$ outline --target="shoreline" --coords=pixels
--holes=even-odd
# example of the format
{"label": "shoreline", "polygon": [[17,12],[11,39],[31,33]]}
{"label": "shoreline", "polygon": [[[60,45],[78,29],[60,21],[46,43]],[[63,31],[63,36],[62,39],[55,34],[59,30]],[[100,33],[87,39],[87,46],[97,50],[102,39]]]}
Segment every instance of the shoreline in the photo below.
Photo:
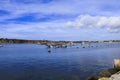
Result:
{"label": "shoreline", "polygon": [[[104,70],[99,72],[97,76],[91,76],[86,79],[89,80],[110,80],[108,79],[112,80],[110,78],[114,75],[116,75],[120,70],[120,69],[110,68],[106,70]],[[120,77],[120,74],[119,75]]]}
{"label": "shoreline", "polygon": [[114,59],[114,67],[112,68],[108,68],[110,69],[100,71],[98,75],[96,76],[98,77],[92,76],[91,76],[86,80],[120,80],[120,59]]}
{"label": "shoreline", "polygon": [[29,43],[42,44],[55,43],[71,43],[69,42],[76,43],[83,43],[81,42],[86,43],[102,43],[106,42],[110,43],[115,42],[120,42],[120,40],[84,40],[80,41],[82,40],[76,41],[70,41],[62,40],[58,41],[50,40],[31,40],[17,39],[12,39],[4,38],[0,38],[0,44],[3,43]]}

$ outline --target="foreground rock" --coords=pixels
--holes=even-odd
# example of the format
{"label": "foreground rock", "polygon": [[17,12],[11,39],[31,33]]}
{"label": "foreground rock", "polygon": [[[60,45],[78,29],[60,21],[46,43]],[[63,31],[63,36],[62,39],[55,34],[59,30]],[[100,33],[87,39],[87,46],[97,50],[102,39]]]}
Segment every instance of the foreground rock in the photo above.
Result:
{"label": "foreground rock", "polygon": [[115,74],[113,74],[110,78],[106,78],[104,77],[97,80],[120,80],[120,71],[118,72]]}
{"label": "foreground rock", "polygon": [[[97,80],[120,80],[120,59],[114,59],[114,68],[111,68],[100,72],[97,78]],[[90,77],[86,80],[96,80],[96,78],[92,77]]]}
{"label": "foreground rock", "polygon": [[92,76],[91,76],[86,79],[88,80],[98,80],[96,77]]}
{"label": "foreground rock", "polygon": [[87,79],[88,80],[120,80],[120,73],[119,75],[120,72],[117,71],[120,71],[120,69],[112,68],[110,68],[110,69],[102,71],[99,73],[98,77],[96,77],[92,76]]}
{"label": "foreground rock", "polygon": [[112,69],[105,70],[100,72],[98,77],[100,78],[103,77],[109,77],[113,74],[117,73],[119,70],[120,69],[110,68]]}

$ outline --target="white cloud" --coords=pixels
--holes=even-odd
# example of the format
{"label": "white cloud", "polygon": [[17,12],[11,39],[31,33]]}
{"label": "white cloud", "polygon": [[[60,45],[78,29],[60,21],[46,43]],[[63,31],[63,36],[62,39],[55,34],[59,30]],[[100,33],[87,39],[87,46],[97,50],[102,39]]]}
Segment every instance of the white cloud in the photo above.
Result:
{"label": "white cloud", "polygon": [[[3,16],[0,16],[0,22],[5,22],[8,24],[0,24],[0,35],[2,38],[4,34],[5,37],[9,37],[12,36],[16,38],[17,37],[21,36],[21,39],[24,35],[25,37],[26,38],[28,36],[30,39],[34,34],[36,37],[37,38],[41,36],[42,37],[49,37],[54,36],[55,38],[57,37],[59,38],[60,36],[65,38],[67,36],[73,36],[73,40],[75,37],[76,36],[78,38],[88,39],[89,36],[93,35],[93,34],[99,38],[104,39],[100,37],[102,32],[102,35],[108,34],[105,36],[111,35],[111,34],[103,30],[106,30],[113,33],[117,32],[118,34],[113,35],[115,36],[115,35],[119,36],[120,28],[120,20],[119,13],[120,15],[119,4],[119,0],[115,0],[111,1],[107,0],[83,0],[52,0],[54,1],[46,4],[42,3],[36,3],[38,2],[28,4],[24,4],[16,2],[11,2],[11,0],[1,0],[0,3],[0,10],[5,10],[10,12],[11,13]],[[24,16],[24,14],[30,14],[33,13],[37,13],[34,17],[39,19],[40,18],[44,17],[44,15],[49,15],[54,14],[58,15],[57,17],[61,17],[61,19],[52,20],[45,22],[47,21],[39,22],[23,22],[23,23],[19,21],[6,21],[7,19],[11,19],[18,18]],[[67,26],[70,26],[78,29],[73,29],[64,27],[64,25],[65,27],[68,20]],[[63,16],[69,15],[70,18],[66,18],[59,16],[59,15],[65,15]],[[89,14],[87,15],[80,15],[82,14]],[[79,30],[78,28],[85,28]],[[95,16],[89,16],[91,15],[97,15]],[[80,16],[76,18],[79,14]],[[34,1],[36,0],[32,0],[30,1]],[[87,33],[87,34],[85,33],[86,31]],[[26,37],[25,34],[26,34],[27,34]],[[105,29],[100,29],[103,28]]]}
{"label": "white cloud", "polygon": [[16,23],[2,24],[1,26],[1,30],[0,31],[4,32],[2,33],[7,33],[11,34],[12,33],[16,34],[25,35],[22,33],[25,33],[30,34],[28,33],[32,34],[30,33],[37,34],[44,34],[42,33],[49,34],[59,33],[63,33],[66,31],[64,30],[65,28],[64,29],[65,22],[53,21],[49,22],[41,22],[39,23],[40,22],[36,23],[38,22],[34,23],[18,24]]}
{"label": "white cloud", "polygon": [[71,21],[67,22],[67,25],[75,28],[104,28],[110,32],[120,32],[120,16],[114,16],[110,17],[102,16],[95,16],[85,15],[81,15],[77,17],[78,18],[73,21]]}

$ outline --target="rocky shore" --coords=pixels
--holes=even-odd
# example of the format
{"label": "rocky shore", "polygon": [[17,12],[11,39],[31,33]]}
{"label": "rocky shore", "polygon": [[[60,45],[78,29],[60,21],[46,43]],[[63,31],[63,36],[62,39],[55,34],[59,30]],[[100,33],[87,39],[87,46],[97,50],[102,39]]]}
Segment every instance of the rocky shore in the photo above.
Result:
{"label": "rocky shore", "polygon": [[114,68],[109,68],[111,69],[104,70],[99,73],[97,77],[92,76],[87,79],[88,80],[120,80],[120,60],[118,59],[114,59]]}
{"label": "rocky shore", "polygon": [[[111,79],[112,76],[117,74],[117,76],[119,76],[119,78],[120,78],[120,74],[118,75],[119,72],[120,71],[120,69],[112,68],[111,69],[104,70],[100,72],[97,77],[94,76],[90,76],[87,80],[118,80],[114,78],[114,79]],[[116,78],[117,78],[117,77]],[[120,79],[119,79],[120,80]]]}

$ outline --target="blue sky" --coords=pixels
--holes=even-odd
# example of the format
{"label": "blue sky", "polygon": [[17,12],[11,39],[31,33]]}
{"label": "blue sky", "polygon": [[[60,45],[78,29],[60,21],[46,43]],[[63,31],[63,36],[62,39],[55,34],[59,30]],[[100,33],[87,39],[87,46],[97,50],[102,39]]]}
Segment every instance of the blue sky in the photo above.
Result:
{"label": "blue sky", "polygon": [[58,40],[103,40],[116,39],[120,39],[120,8],[120,0],[0,0],[0,37],[3,38],[8,38],[27,39],[35,39],[40,40],[38,39]]}

